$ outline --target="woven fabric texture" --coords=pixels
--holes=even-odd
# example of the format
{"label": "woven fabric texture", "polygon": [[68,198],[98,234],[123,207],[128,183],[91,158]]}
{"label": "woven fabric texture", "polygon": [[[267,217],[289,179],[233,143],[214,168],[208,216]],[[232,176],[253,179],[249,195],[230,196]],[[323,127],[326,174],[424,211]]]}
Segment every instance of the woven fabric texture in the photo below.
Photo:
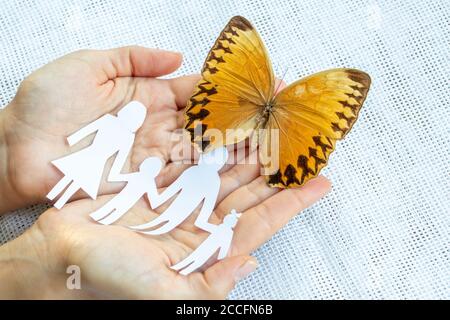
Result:
{"label": "woven fabric texture", "polygon": [[[233,15],[243,15],[255,25],[265,41],[278,77],[288,70],[285,78],[288,83],[302,76],[325,69],[344,66],[362,69],[371,75],[373,83],[359,120],[344,142],[339,143],[324,174],[333,181],[333,190],[327,197],[295,218],[254,254],[261,263],[258,271],[240,283],[230,295],[231,299],[256,298],[344,299],[437,298],[450,298],[450,192],[449,173],[450,130],[449,73],[450,68],[449,29],[450,6],[448,1],[327,1],[297,1],[293,0],[267,1],[170,1],[166,0],[140,1],[0,1],[0,103],[3,107],[11,101],[21,80],[33,70],[55,58],[81,48],[107,48],[133,44],[177,50],[185,54],[184,66],[174,75],[199,72],[208,51],[222,28]],[[0,243],[4,243],[17,236],[33,223],[46,206],[33,206],[0,217]]]}

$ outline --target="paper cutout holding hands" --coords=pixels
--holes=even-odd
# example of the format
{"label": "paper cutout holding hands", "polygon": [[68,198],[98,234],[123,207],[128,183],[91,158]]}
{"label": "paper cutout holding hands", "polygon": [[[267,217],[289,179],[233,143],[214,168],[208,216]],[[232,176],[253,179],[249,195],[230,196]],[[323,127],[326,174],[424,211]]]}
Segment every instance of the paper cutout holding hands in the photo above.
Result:
{"label": "paper cutout holding hands", "polygon": [[68,200],[80,189],[84,190],[91,198],[96,199],[106,161],[117,152],[111,171],[120,173],[125,163],[134,142],[135,137],[135,133],[141,126],[145,120],[146,112],[146,107],[137,101],[133,101],[128,104],[119,111],[117,117],[109,114],[103,116],[97,120],[85,126],[67,138],[69,145],[72,146],[91,134],[96,132],[95,138],[91,145],[79,151],[53,161],[52,164],[58,168],[64,175],[64,176],[47,195],[48,199],[53,200],[63,192],[62,196],[58,200],[54,205],[56,208],[61,209]]}
{"label": "paper cutout holding hands", "polygon": [[210,236],[203,242],[187,257],[173,266],[171,268],[177,271],[181,274],[186,275],[194,271],[200,267],[205,263],[219,250],[217,259],[220,260],[225,258],[230,248],[234,232],[233,229],[236,225],[241,214],[237,212],[233,209],[224,219],[222,224],[217,225],[213,228]]}
{"label": "paper cutout holding hands", "polygon": [[151,235],[158,235],[169,232],[182,223],[188,216],[192,214],[199,204],[202,204],[200,212],[195,222],[195,226],[208,232],[212,233],[217,226],[208,222],[209,219],[214,209],[220,188],[220,177],[218,172],[224,165],[228,158],[228,153],[227,149],[223,147],[201,155],[199,159],[198,164],[187,169],[168,187],[159,195],[149,201],[153,204],[152,208],[156,208],[160,205],[176,195],[175,199],[164,212],[150,222],[136,226],[130,228],[137,230],[144,230],[164,224],[158,228],[150,231],[140,231],[143,233]]}
{"label": "paper cutout holding hands", "polygon": [[115,222],[134,206],[139,199],[146,195],[151,207],[155,209],[175,196],[175,198],[165,211],[152,221],[131,228],[146,234],[157,235],[169,232],[179,225],[201,205],[200,212],[195,222],[195,226],[210,233],[207,239],[185,259],[171,267],[185,275],[197,269],[206,262],[218,251],[218,259],[225,258],[229,250],[233,236],[233,230],[240,216],[234,209],[225,217],[223,223],[216,225],[208,222],[214,209],[220,189],[220,180],[219,171],[228,160],[228,150],[223,147],[201,155],[197,165],[187,169],[168,187],[159,195],[155,181],[162,167],[162,161],[156,157],[149,157],[142,162],[138,172],[123,174],[121,172],[135,139],[135,133],[142,125],[146,116],[146,109],[141,103],[133,101],[121,109],[116,116],[107,114],[82,128],[67,138],[70,147],[92,134],[97,133],[91,145],[81,150],[51,162],[65,175],[47,195],[48,199],[53,200],[62,193],[54,206],[59,209],[80,189],[84,190],[91,198],[96,199],[105,165],[109,158],[116,155],[108,177],[109,182],[127,182],[126,186],[112,199],[90,215],[95,220],[103,224],[110,224]]}
{"label": "paper cutout holding hands", "polygon": [[155,182],[155,179],[162,167],[162,163],[160,159],[156,157],[149,157],[142,162],[139,168],[139,172],[124,174],[111,171],[108,181],[115,181],[119,182],[126,181],[127,185],[123,188],[121,192],[99,209],[89,216],[100,223],[107,225],[115,222],[137,203],[138,200],[146,194],[152,208],[153,199],[157,197],[157,190]]}

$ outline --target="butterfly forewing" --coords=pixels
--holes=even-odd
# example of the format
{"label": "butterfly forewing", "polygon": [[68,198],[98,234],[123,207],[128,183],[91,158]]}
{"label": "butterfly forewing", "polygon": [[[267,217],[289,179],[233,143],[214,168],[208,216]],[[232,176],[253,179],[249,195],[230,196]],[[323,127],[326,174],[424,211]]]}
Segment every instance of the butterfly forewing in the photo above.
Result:
{"label": "butterfly forewing", "polygon": [[[194,93],[188,102],[185,114],[186,123],[185,127],[191,134],[192,141],[203,150],[225,144],[233,144],[246,139],[259,124],[258,116],[261,112],[262,106],[272,99],[274,83],[272,67],[264,45],[259,35],[250,23],[245,18],[237,16],[231,19],[218,38],[209,53],[202,69],[202,78],[197,85]],[[226,138],[222,141],[210,139],[208,135],[208,129],[217,129],[226,137],[226,129],[241,129],[233,133],[233,139]],[[194,135],[199,132],[199,136]]]}
{"label": "butterfly forewing", "polygon": [[[295,82],[283,90],[275,97],[273,111],[271,115],[274,120],[266,122],[269,127],[279,130],[279,169],[266,177],[269,185],[283,188],[301,186],[313,177],[317,176],[322,167],[326,165],[329,156],[334,149],[336,140],[342,139],[351,129],[357,118],[361,107],[366,97],[370,84],[370,77],[362,71],[351,69],[334,69],[315,74]],[[271,130],[266,130],[266,134],[270,134]],[[262,147],[260,152],[265,152]]]}

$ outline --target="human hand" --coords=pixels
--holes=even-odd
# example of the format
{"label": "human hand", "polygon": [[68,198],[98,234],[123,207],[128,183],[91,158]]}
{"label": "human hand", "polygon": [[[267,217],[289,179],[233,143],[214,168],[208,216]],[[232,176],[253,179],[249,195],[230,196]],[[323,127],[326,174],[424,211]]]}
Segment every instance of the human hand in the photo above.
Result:
{"label": "human hand", "polygon": [[[0,157],[2,162],[3,186],[10,186],[3,192],[0,211],[6,211],[30,204],[44,202],[46,195],[63,175],[49,163],[62,156],[87,146],[91,142],[88,138],[77,144],[75,149],[70,147],[65,138],[80,128],[107,113],[115,113],[128,102],[135,100],[142,102],[149,110],[145,123],[137,133],[134,145],[124,169],[126,172],[135,171],[142,160],[148,156],[158,156],[166,161],[170,161],[170,151],[174,142],[170,141],[172,132],[182,127],[183,116],[180,108],[184,107],[198,77],[190,76],[167,80],[154,78],[173,72],[181,65],[182,56],[178,53],[139,47],[126,47],[104,51],[84,50],[69,54],[48,64],[34,72],[23,81],[14,99],[0,114]],[[119,190],[122,184],[103,184],[100,188],[100,194],[111,193]],[[80,198],[84,194],[78,193],[74,198]],[[160,179],[161,184],[165,176],[164,171]]]}
{"label": "human hand", "polygon": [[[182,224],[171,232],[162,236],[151,236],[138,233],[123,226],[134,225],[149,221],[158,215],[162,208],[157,212],[150,209],[148,203],[143,200],[137,204],[115,225],[99,225],[88,216],[111,199],[111,195],[100,196],[97,201],[85,200],[74,201],[59,211],[51,209],[41,215],[36,224],[23,235],[0,249],[0,264],[2,260],[2,250],[19,256],[3,260],[10,261],[9,266],[2,265],[0,276],[4,290],[0,295],[11,294],[11,287],[16,288],[16,296],[30,298],[132,298],[155,299],[216,299],[226,297],[237,281],[255,269],[257,260],[247,255],[266,241],[295,215],[322,197],[331,188],[328,180],[321,176],[310,181],[301,188],[282,190],[268,187],[260,173],[258,164],[240,164],[228,167],[221,174],[221,189],[215,210],[209,222],[219,224],[232,207],[243,214],[234,230],[233,240],[228,257],[198,272],[183,276],[170,269],[170,266],[180,261],[202,242],[209,235],[194,226],[195,212]],[[79,266],[81,273],[81,290],[67,290],[66,285],[66,268],[71,265]],[[14,279],[11,273],[19,276]]]}

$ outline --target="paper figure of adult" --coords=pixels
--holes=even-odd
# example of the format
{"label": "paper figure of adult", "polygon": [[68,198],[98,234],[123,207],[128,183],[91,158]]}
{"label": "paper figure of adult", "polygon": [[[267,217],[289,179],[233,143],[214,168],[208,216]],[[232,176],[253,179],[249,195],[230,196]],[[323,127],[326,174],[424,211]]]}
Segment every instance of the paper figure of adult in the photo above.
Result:
{"label": "paper figure of adult", "polygon": [[226,215],[222,224],[216,225],[207,239],[203,242],[187,257],[173,266],[171,268],[177,271],[181,274],[186,275],[194,271],[200,267],[205,263],[219,250],[217,259],[220,260],[226,257],[230,247],[234,233],[233,229],[236,225],[241,214],[232,209],[230,214]]}
{"label": "paper figure of adult", "polygon": [[139,201],[145,194],[152,208],[153,199],[157,197],[157,188],[155,183],[155,179],[162,167],[162,163],[160,159],[156,157],[149,157],[142,162],[137,173],[121,174],[120,173],[111,171],[107,181],[127,182],[127,185],[123,188],[121,192],[99,209],[92,213],[90,217],[102,224],[108,225],[113,223],[121,217]]}
{"label": "paper figure of adult", "polygon": [[140,231],[143,233],[153,235],[158,235],[169,232],[182,223],[188,216],[192,214],[199,204],[203,203],[194,225],[206,231],[211,232],[215,229],[216,225],[209,223],[208,221],[214,209],[220,187],[220,177],[218,172],[224,165],[228,158],[228,153],[227,149],[223,147],[201,155],[199,159],[198,164],[187,169],[168,187],[159,195],[153,199],[153,209],[157,207],[168,200],[175,195],[177,196],[164,212],[150,222],[136,226],[130,228],[137,230],[144,230],[160,226],[156,229],[148,231]]}
{"label": "paper figure of adult", "polygon": [[122,170],[135,139],[135,133],[142,125],[145,119],[146,113],[146,107],[137,101],[133,101],[128,104],[119,111],[117,116],[107,114],[82,128],[67,138],[69,145],[72,146],[96,131],[95,137],[91,145],[79,151],[53,161],[52,164],[62,172],[64,176],[47,195],[48,199],[53,200],[61,193],[63,193],[54,206],[59,209],[80,189],[86,192],[92,199],[96,199],[101,180],[106,162],[112,156],[117,153],[111,171],[118,172]]}

